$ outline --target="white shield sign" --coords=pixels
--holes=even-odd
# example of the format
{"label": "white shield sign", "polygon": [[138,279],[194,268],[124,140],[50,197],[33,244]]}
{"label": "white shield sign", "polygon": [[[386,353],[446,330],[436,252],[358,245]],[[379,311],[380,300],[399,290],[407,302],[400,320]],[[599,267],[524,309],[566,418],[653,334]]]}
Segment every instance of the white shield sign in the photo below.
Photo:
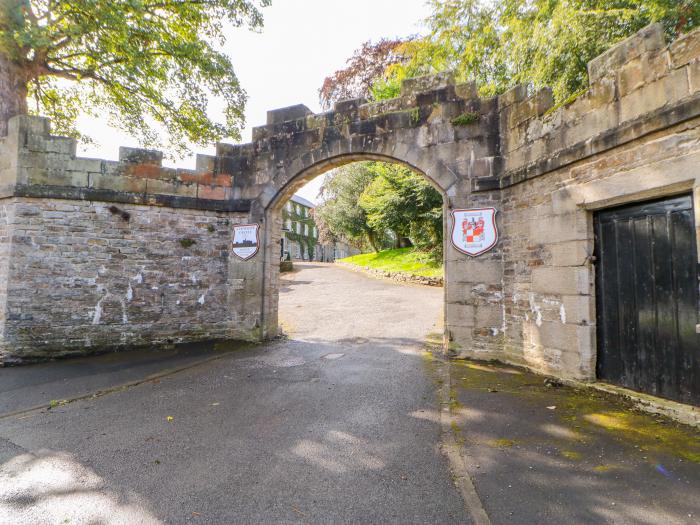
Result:
{"label": "white shield sign", "polygon": [[253,257],[258,252],[259,246],[259,224],[243,224],[241,225],[234,225],[233,229],[232,252],[242,260],[247,260]]}
{"label": "white shield sign", "polygon": [[496,245],[498,238],[498,234],[495,217],[497,209],[493,208],[477,208],[473,209],[461,209],[452,211],[453,223],[451,240],[455,248],[461,252],[474,257],[485,253]]}

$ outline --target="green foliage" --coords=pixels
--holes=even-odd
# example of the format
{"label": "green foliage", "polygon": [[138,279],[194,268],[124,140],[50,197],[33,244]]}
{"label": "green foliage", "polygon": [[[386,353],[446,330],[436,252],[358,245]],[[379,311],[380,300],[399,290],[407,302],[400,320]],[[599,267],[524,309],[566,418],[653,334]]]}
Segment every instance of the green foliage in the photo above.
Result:
{"label": "green foliage", "polygon": [[404,166],[381,162],[359,162],[335,170],[327,178],[322,189],[324,203],[316,209],[317,222],[329,230],[330,237],[349,241],[362,250],[367,244],[377,251],[382,247],[411,244],[437,261],[442,259],[442,197],[423,177]]}
{"label": "green foliage", "polygon": [[560,102],[587,86],[587,63],[614,44],[653,22],[662,22],[670,39],[700,25],[700,3],[696,0],[499,0],[431,0],[432,14],[426,21],[430,30],[429,37],[409,41],[396,48],[395,53],[407,58],[390,66],[378,85],[382,88],[372,93],[378,98],[395,93],[404,78],[452,70],[460,81],[476,80],[481,96],[494,95],[520,83],[535,87],[552,86],[556,102]]}
{"label": "green foliage", "polygon": [[186,249],[196,244],[196,240],[189,238],[183,238],[179,240],[179,244],[184,248]]}
{"label": "green foliage", "polygon": [[442,197],[423,177],[404,166],[379,162],[369,162],[366,169],[376,175],[360,196],[359,205],[365,211],[368,225],[376,231],[391,231],[397,239],[409,238],[412,244],[421,250],[432,252],[436,259],[441,259],[442,237]]}
{"label": "green foliage", "polygon": [[359,204],[361,195],[378,174],[367,168],[371,163],[354,163],[335,170],[327,175],[321,190],[322,204],[316,208],[315,213],[337,238],[346,240],[361,249],[366,245],[371,246],[376,252],[382,245],[382,230],[376,230],[369,225],[366,212]]}
{"label": "green foliage", "polygon": [[[4,0],[0,4],[0,53],[11,60],[20,80],[27,83],[33,112],[52,118],[55,132],[78,137],[82,136],[74,126],[81,112],[98,116],[138,138],[146,146],[161,146],[158,129],[167,130],[170,145],[176,152],[183,153],[190,143],[204,145],[226,137],[239,138],[246,96],[237,79],[229,58],[219,51],[230,28],[246,25],[257,29],[263,22],[257,5],[265,6],[270,0],[122,0],[106,1],[84,0]],[[211,100],[221,100],[225,107],[216,121],[206,113]]]}
{"label": "green foliage", "polygon": [[[365,42],[360,49],[356,50],[351,58],[347,60],[345,68],[335,71],[333,75],[326,77],[322,86],[319,90],[319,100],[323,109],[330,109],[334,101],[364,97],[370,97],[375,89],[381,89],[381,80],[387,67],[403,60],[402,56],[396,53],[396,49],[402,44],[403,40],[395,40],[383,39],[376,43]],[[381,98],[394,98],[387,94]]]}
{"label": "green foliage", "polygon": [[[308,254],[309,259],[313,259],[314,250],[318,240],[314,235],[313,230],[315,223],[312,209],[302,207],[307,212],[298,213],[293,205],[291,211],[285,206],[282,213],[282,220],[285,225],[291,222],[292,228],[285,233],[286,239],[299,243],[302,251]],[[296,233],[295,226],[299,222],[301,233]],[[308,235],[304,235],[304,225],[308,231]]]}
{"label": "green foliage", "polygon": [[465,126],[473,124],[479,121],[479,114],[472,112],[470,113],[464,113],[456,117],[451,120],[452,125],[457,126]]}
{"label": "green foliage", "polygon": [[425,253],[417,251],[411,248],[396,249],[384,250],[377,253],[372,253],[362,254],[342,259],[340,261],[359,266],[394,272],[402,272],[420,276],[433,277],[443,277],[443,268],[442,261],[437,261]]}

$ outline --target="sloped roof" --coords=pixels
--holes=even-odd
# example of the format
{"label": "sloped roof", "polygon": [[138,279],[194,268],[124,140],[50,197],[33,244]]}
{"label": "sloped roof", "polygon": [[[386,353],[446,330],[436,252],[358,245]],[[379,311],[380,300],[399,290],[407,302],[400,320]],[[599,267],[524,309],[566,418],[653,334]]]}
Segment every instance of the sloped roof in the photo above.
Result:
{"label": "sloped roof", "polygon": [[315,208],[316,205],[308,200],[296,194],[292,196],[290,200],[306,207],[311,208]]}

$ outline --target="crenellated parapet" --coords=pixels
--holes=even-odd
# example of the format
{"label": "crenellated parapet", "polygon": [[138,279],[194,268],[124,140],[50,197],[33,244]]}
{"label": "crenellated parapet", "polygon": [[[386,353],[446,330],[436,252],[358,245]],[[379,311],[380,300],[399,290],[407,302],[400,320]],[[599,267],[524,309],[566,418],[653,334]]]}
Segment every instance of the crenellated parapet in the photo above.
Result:
{"label": "crenellated parapet", "polygon": [[692,32],[667,45],[661,24],[655,24],[647,27],[614,46],[588,64],[589,88],[562,104],[555,106],[549,88],[530,95],[524,86],[517,86],[499,97],[500,141],[504,167],[492,183],[504,188],[541,175],[638,139],[644,136],[700,116],[700,29]]}
{"label": "crenellated parapet", "polygon": [[218,144],[215,156],[198,155],[195,171],[163,167],[161,152],[120,147],[119,162],[77,157],[75,140],[50,135],[48,120],[36,117],[16,117],[10,124],[9,135],[0,141],[0,148],[7,152],[0,161],[0,189],[3,195],[49,195],[196,208],[244,211],[267,208],[284,190],[285,195],[324,170],[356,160],[375,158],[404,163],[422,172],[450,197],[506,188],[700,115],[700,31],[692,32],[667,45],[661,25],[655,23],[623,41],[589,63],[589,89],[556,106],[548,88],[531,93],[526,86],[517,86],[496,98],[479,98],[475,84],[456,84],[451,73],[404,80],[398,98],[370,103],[363,99],[338,101],[330,112],[315,114],[303,104],[269,111],[266,124],[253,129],[252,142],[244,144]]}
{"label": "crenellated parapet", "polygon": [[14,196],[75,199],[200,209],[231,211],[248,211],[250,204],[232,197],[232,175],[218,173],[215,156],[197,155],[195,170],[166,167],[162,165],[163,154],[159,151],[124,147],[119,148],[119,161],[76,157],[76,141],[72,138],[52,136],[49,129],[49,120],[40,117],[22,116],[10,120],[8,135],[0,140],[0,151],[4,152],[0,166],[0,198]]}
{"label": "crenellated parapet", "polygon": [[480,99],[473,84],[456,85],[450,74],[411,79],[403,82],[400,96],[394,99],[370,103],[363,99],[339,101],[330,112],[315,114],[302,104],[267,112],[267,125],[254,128],[252,143],[240,145],[219,144],[217,151],[222,172],[234,174],[234,192],[244,198],[255,199],[264,209],[274,200],[282,188],[288,190],[329,168],[357,160],[374,158],[404,163],[422,172],[442,190],[455,195],[467,189],[458,187],[467,179],[492,176],[498,151],[498,131],[495,99]]}
{"label": "crenellated parapet", "polygon": [[517,86],[495,98],[479,98],[475,84],[456,84],[450,73],[404,80],[399,98],[369,103],[363,99],[339,101],[329,112],[315,114],[303,104],[269,111],[266,125],[254,128],[252,143],[240,145],[219,144],[217,151],[221,172],[233,175],[234,195],[257,201],[263,208],[269,205],[281,188],[291,185],[300,173],[317,173],[334,166],[370,156],[403,162],[421,171],[447,193],[468,193],[501,189],[560,168],[696,116],[700,113],[699,91],[700,87],[700,31],[695,31],[667,45],[661,25],[655,23],[616,45],[589,63],[589,89],[556,106],[551,91],[546,88],[533,93],[525,86]]}

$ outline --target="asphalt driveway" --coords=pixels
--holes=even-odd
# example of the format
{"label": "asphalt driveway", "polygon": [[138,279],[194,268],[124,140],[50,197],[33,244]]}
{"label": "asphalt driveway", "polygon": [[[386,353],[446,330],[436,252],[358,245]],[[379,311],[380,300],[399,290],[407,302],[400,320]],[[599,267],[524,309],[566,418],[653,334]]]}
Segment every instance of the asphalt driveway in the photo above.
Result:
{"label": "asphalt driveway", "polygon": [[[190,523],[469,523],[468,516],[440,448],[437,387],[427,372],[421,343],[440,317],[443,290],[383,282],[328,265],[299,265],[301,270],[285,278],[280,300],[281,318],[290,338],[255,347],[244,347],[175,373],[164,374],[103,395],[0,418],[0,524],[59,523],[83,524]],[[0,369],[0,382],[31,394],[26,381],[38,381],[42,400],[86,390],[80,386],[96,374],[80,374],[82,362],[65,362],[54,368]],[[152,365],[126,373],[111,361],[104,365],[122,373],[112,384],[154,373]],[[110,374],[105,370],[99,387],[109,390]],[[24,386],[9,381],[24,373]],[[167,356],[163,356],[163,370],[173,368]],[[14,394],[14,408],[22,404]],[[91,366],[100,369],[98,356]]]}

